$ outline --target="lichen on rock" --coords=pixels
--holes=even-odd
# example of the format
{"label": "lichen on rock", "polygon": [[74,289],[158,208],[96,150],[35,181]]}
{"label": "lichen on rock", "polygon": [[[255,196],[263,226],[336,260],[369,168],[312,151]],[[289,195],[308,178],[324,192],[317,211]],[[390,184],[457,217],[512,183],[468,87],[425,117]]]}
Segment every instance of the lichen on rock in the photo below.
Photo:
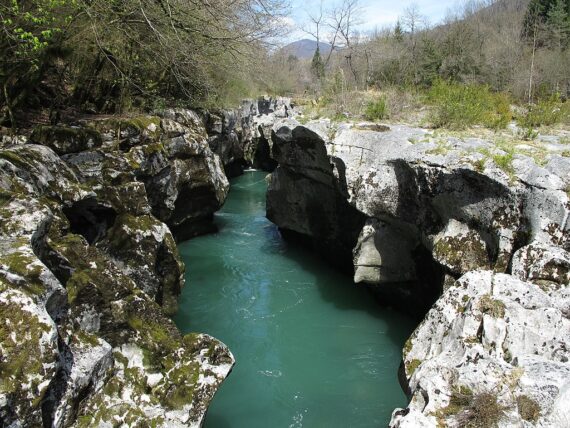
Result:
{"label": "lichen on rock", "polygon": [[[7,426],[109,426],[123,423],[132,426],[200,426],[211,398],[235,362],[226,346],[212,337],[196,334],[183,337],[166,314],[175,312],[179,293],[184,283],[184,268],[169,226],[155,216],[153,201],[170,199],[173,208],[166,218],[177,227],[190,220],[209,216],[223,203],[228,185],[217,160],[208,147],[199,121],[193,122],[194,113],[180,113],[183,140],[173,141],[172,135],[165,135],[161,117],[110,120],[75,128],[38,128],[30,141],[41,144],[8,145],[0,150],[0,389],[0,421]],[[198,205],[195,213],[176,212],[182,199],[196,196],[185,189],[195,189],[207,208]],[[162,194],[147,185],[166,171],[174,171]],[[184,208],[192,208],[185,199]]]}

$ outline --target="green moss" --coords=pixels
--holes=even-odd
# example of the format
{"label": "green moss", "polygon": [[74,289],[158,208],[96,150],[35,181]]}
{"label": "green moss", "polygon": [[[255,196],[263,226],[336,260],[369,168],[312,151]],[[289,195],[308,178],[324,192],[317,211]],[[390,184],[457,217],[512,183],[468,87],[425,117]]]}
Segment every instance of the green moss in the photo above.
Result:
{"label": "green moss", "polygon": [[75,331],[73,339],[79,341],[79,343],[93,347],[99,346],[100,343],[97,336],[93,334],[91,334],[80,329],[79,329]]}
{"label": "green moss", "polygon": [[[38,318],[15,303],[0,302],[0,319],[4,320],[0,324],[0,342],[4,356],[0,361],[0,392],[8,394],[16,394],[32,375],[47,375],[43,364],[46,360],[40,357],[42,351],[40,345],[43,335],[51,331],[50,326],[42,322]],[[36,392],[40,395],[45,393],[45,390]],[[5,320],[11,321],[9,326]],[[45,352],[50,352],[46,348]]]}
{"label": "green moss", "polygon": [[484,294],[481,298],[479,302],[479,307],[480,311],[491,316],[495,318],[503,318],[505,315],[505,308],[506,310],[505,304],[501,301],[493,298],[488,294]]}
{"label": "green moss", "polygon": [[76,270],[69,279],[66,285],[67,293],[68,291],[68,302],[71,306],[74,303],[77,297],[83,289],[93,283],[91,281],[91,276],[87,270]]}
{"label": "green moss", "polygon": [[151,352],[159,351],[162,353],[167,354],[175,351],[178,347],[178,343],[171,335],[171,330],[166,325],[147,318],[143,318],[139,315],[131,315],[126,318],[128,323],[131,328],[140,333],[142,340],[141,344]]}
{"label": "green moss", "polygon": [[411,377],[420,365],[421,365],[422,361],[418,359],[414,359],[407,363],[406,364],[406,371],[409,377]]}
{"label": "green moss", "polygon": [[40,126],[33,129],[30,139],[32,143],[47,145],[53,147],[56,152],[60,149],[63,149],[62,144],[77,144],[76,149],[86,149],[90,146],[97,147],[102,145],[102,136],[97,130],[86,127],[80,128],[75,128],[59,126]]}
{"label": "green moss", "polygon": [[162,143],[150,143],[152,144],[147,144],[142,147],[143,153],[147,156],[151,156],[159,153],[163,153],[164,151],[164,147]]}
{"label": "green moss", "polygon": [[521,415],[522,419],[531,422],[537,422],[540,417],[541,408],[537,402],[526,395],[522,395],[517,398],[517,403],[519,414]]}
{"label": "green moss", "polygon": [[163,403],[167,406],[173,409],[180,409],[185,405],[191,403],[199,376],[199,364],[196,362],[185,365],[182,365],[173,369],[169,374],[169,379],[176,387],[167,391],[163,399]]}
{"label": "green moss", "polygon": [[[94,124],[95,127],[102,130],[114,130],[118,135],[123,131],[130,130],[135,134],[140,134],[144,133],[146,137],[156,141],[159,137],[161,132],[160,124],[162,120],[158,117],[152,116],[136,116],[138,117],[126,118],[114,118],[99,122]],[[155,130],[151,130],[153,124]]]}
{"label": "green moss", "polygon": [[0,159],[4,159],[10,162],[16,166],[21,166],[26,164],[22,157],[12,151],[6,150],[2,150],[4,151],[0,151]]}
{"label": "green moss", "polygon": [[34,263],[38,261],[35,256],[17,251],[16,252],[7,254],[0,256],[0,264],[5,266],[7,270],[22,277],[26,280],[18,284],[18,288],[32,295],[38,295],[44,292],[45,288],[40,278],[42,271],[42,266]]}

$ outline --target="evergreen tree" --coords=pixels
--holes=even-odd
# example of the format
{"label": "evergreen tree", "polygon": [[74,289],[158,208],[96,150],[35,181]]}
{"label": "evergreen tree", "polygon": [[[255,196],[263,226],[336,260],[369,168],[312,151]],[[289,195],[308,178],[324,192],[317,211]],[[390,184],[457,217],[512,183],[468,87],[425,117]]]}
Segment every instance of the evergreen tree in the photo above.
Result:
{"label": "evergreen tree", "polygon": [[401,42],[403,40],[404,32],[401,25],[400,21],[398,18],[394,31],[394,38],[399,42]]}
{"label": "evergreen tree", "polygon": [[312,59],[311,67],[311,71],[316,78],[320,81],[322,81],[324,77],[325,73],[324,64],[322,58],[320,54],[320,49],[318,45],[317,48]]}
{"label": "evergreen tree", "polygon": [[557,0],[550,9],[547,14],[547,26],[549,37],[553,47],[561,49],[567,44],[570,33],[570,21],[566,3],[564,0]]}

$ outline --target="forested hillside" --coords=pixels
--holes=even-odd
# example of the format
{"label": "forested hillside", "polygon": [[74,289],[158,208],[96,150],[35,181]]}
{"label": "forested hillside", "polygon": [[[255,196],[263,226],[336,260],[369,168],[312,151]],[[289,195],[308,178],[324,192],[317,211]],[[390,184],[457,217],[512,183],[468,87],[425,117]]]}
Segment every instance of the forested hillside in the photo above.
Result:
{"label": "forested hillside", "polygon": [[251,72],[262,58],[268,43],[278,30],[278,19],[285,11],[282,0],[189,0],[133,0],[119,1],[97,0],[5,0],[0,5],[0,47],[1,121],[6,125],[16,122],[16,117],[22,110],[44,108],[55,114],[61,109],[74,106],[85,112],[104,112],[113,113],[175,103],[177,99],[185,102],[220,104],[228,98],[244,96],[252,86]]}
{"label": "forested hillside", "polygon": [[[235,105],[240,98],[264,93],[295,96],[316,100],[329,116],[355,114],[375,119],[388,117],[397,118],[403,109],[419,110],[422,106],[442,98],[461,98],[472,105],[489,104],[494,117],[474,120],[502,126],[509,121],[508,104],[541,105],[542,110],[566,110],[560,104],[570,95],[570,0],[473,0],[455,7],[441,23],[430,24],[416,5],[406,8],[395,25],[368,32],[358,31],[366,21],[365,11],[358,0],[341,0],[333,3],[323,2],[319,15],[309,15],[305,33],[314,39],[314,45],[332,46],[332,50],[317,49],[309,60],[286,49],[277,49],[280,32],[291,31],[282,24],[291,10],[286,0],[191,0],[127,1],[79,0],[14,0],[0,4],[0,45],[1,121],[4,126],[17,124],[22,113],[38,111],[55,123],[66,109],[82,113],[122,113],[132,111],[147,111],[169,105],[212,107]],[[558,117],[545,122],[559,121]]]}
{"label": "forested hillside", "polygon": [[[377,102],[368,116],[379,118],[389,116],[396,117],[404,107],[418,110],[425,104],[443,97],[450,101],[460,98],[470,105],[497,104],[494,114],[506,113],[502,123],[508,122],[507,112],[509,104],[531,105],[549,103],[544,109],[556,110],[570,94],[570,0],[474,0],[455,7],[441,24],[431,25],[417,6],[407,7],[394,26],[378,29],[371,34],[358,33],[358,24],[365,21],[364,11],[357,0],[344,0],[338,8],[324,9],[318,19],[309,20],[309,27],[312,33],[320,32],[322,40],[330,42],[335,48],[331,56],[316,51],[312,61],[300,61],[290,56],[275,57],[281,87],[294,93],[304,92],[315,98],[322,97],[319,105],[327,104],[333,107],[324,112],[328,115],[345,115],[353,112],[366,114],[367,100]],[[350,92],[355,91],[370,91],[357,97]],[[425,95],[429,97],[418,100],[417,95]],[[384,94],[379,99],[378,90]]]}

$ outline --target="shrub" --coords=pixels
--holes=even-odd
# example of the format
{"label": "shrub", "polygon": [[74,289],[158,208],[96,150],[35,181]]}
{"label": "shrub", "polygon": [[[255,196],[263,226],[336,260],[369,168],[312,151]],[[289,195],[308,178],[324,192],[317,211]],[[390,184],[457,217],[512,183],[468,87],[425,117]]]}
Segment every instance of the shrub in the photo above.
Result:
{"label": "shrub", "polygon": [[384,119],[388,117],[388,109],[387,102],[385,97],[378,98],[379,99],[369,102],[366,107],[364,115],[367,120],[374,121],[380,120]]}
{"label": "shrub", "polygon": [[524,420],[532,422],[536,422],[540,416],[540,407],[538,403],[534,400],[525,395],[520,395],[522,396],[517,397],[517,404],[519,413]]}
{"label": "shrub", "polygon": [[449,417],[455,417],[458,426],[469,428],[488,428],[496,426],[505,413],[505,407],[499,404],[496,394],[489,392],[483,392],[475,395],[468,387],[460,386],[452,391],[449,405],[440,411],[439,418],[444,420]]}
{"label": "shrub", "polygon": [[458,420],[460,426],[468,428],[485,428],[496,427],[500,419],[504,416],[505,408],[498,403],[496,394],[485,392],[474,396],[466,411],[459,415]]}
{"label": "shrub", "polygon": [[479,308],[482,312],[490,315],[495,318],[503,318],[505,315],[505,305],[502,301],[492,298],[488,293],[482,296],[479,302]]}
{"label": "shrub", "polygon": [[460,129],[474,125],[482,125],[494,129],[504,128],[512,118],[508,96],[503,93],[494,93],[486,85],[465,85],[437,80],[427,94],[427,101],[435,107],[431,119],[435,127],[446,127],[454,129]]}
{"label": "shrub", "polygon": [[535,127],[553,125],[570,120],[570,104],[561,102],[559,96],[553,96],[549,98],[540,100],[537,103],[530,106],[525,114],[518,117],[518,122],[521,127],[527,129],[531,129]]}

